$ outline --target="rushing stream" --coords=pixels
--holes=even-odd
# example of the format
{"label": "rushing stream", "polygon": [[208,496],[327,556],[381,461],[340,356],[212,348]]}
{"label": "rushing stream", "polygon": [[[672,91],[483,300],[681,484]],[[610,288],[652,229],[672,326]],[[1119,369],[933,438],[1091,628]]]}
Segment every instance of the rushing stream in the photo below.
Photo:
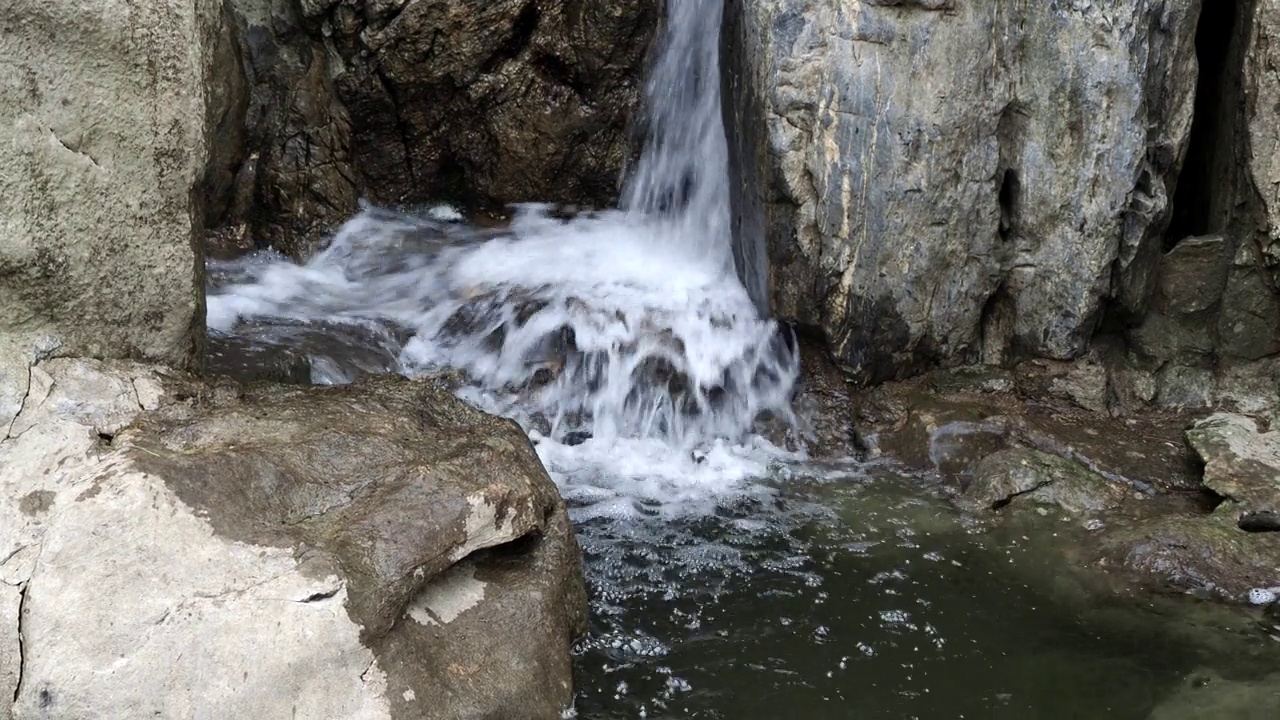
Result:
{"label": "rushing stream", "polygon": [[366,210],[350,220],[315,257],[301,266],[269,252],[210,265],[209,330],[309,352],[315,383],[345,383],[360,372],[463,373],[463,398],[522,423],[569,503],[585,549],[593,612],[592,631],[578,649],[579,717],[832,718],[1141,718],[1185,673],[1215,657],[1182,635],[1166,633],[1156,610],[1115,621],[1115,611],[1087,604],[1037,559],[1032,540],[975,534],[930,494],[927,482],[878,466],[809,464],[804,453],[777,448],[756,432],[760,422],[797,426],[791,405],[798,378],[798,348],[784,329],[760,315],[735,274],[731,247],[725,137],[720,114],[718,48],[721,0],[669,2],[669,18],[648,89],[647,144],[624,190],[621,208],[563,218],[545,206],[522,206],[503,228],[474,227],[449,210]]}

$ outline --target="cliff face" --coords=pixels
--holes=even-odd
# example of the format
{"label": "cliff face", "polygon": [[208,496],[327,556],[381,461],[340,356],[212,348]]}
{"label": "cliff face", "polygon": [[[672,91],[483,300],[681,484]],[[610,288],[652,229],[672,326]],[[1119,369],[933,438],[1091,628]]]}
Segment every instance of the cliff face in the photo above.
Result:
{"label": "cliff face", "polygon": [[216,211],[209,223],[242,246],[271,246],[303,256],[322,233],[351,216],[360,197],[383,205],[445,200],[480,205],[533,201],[607,205],[617,196],[619,178],[632,148],[629,123],[639,104],[645,60],[662,9],[658,0],[632,0],[598,5],[507,0],[476,4],[454,0],[234,0],[247,95],[244,101],[244,144],[229,175],[209,188]]}
{"label": "cliff face", "polygon": [[1186,390],[1236,375],[1243,362],[1252,378],[1280,348],[1280,318],[1272,268],[1276,260],[1275,173],[1277,75],[1269,46],[1279,11],[1253,6],[1202,8],[1198,0],[1132,0],[1116,4],[917,1],[825,4],[804,0],[729,0],[724,34],[726,111],[734,177],[735,233],[747,284],[777,314],[822,331],[835,355],[864,382],[907,376],[933,366],[980,362],[1005,365],[1029,358],[1078,359],[1092,354],[1107,359],[1115,399],[1202,405],[1242,391],[1234,380],[1191,397]]}

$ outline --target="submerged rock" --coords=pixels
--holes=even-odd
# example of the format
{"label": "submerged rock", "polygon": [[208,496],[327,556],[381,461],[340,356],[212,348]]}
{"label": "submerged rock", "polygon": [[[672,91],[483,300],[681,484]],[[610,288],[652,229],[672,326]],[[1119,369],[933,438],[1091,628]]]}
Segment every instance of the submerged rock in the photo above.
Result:
{"label": "submerged rock", "polygon": [[208,385],[180,380],[143,366],[52,359],[30,369],[33,381],[20,413],[0,442],[0,691],[20,716],[171,716],[211,707],[242,717],[557,717],[571,696],[569,644],[584,625],[585,606],[578,549],[562,502],[525,437],[513,423],[474,411],[435,385],[385,376],[341,388]]}
{"label": "submerged rock", "polygon": [[1280,672],[1255,680],[1230,680],[1209,669],[1201,669],[1189,675],[1178,690],[1155,708],[1149,716],[1149,720],[1201,720],[1212,718],[1239,720],[1270,720],[1280,716]]}

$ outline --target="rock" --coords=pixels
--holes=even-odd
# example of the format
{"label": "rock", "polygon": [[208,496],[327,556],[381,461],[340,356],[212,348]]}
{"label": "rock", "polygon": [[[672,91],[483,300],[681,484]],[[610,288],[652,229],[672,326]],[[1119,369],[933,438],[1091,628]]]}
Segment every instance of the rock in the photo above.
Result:
{"label": "rock", "polygon": [[1229,718],[1241,720],[1268,720],[1280,716],[1280,673],[1275,673],[1257,680],[1250,681],[1228,680],[1210,669],[1200,669],[1188,676],[1179,689],[1155,708],[1149,716],[1149,720],[1200,720],[1204,718]]}
{"label": "rock", "polygon": [[0,149],[0,198],[0,327],[22,345],[52,336],[61,355],[141,358],[181,365],[199,362],[203,322],[203,288],[199,270],[199,238],[204,222],[200,193],[211,158],[217,155],[219,95],[204,91],[205,79],[236,71],[224,64],[228,29],[220,1],[206,0],[123,5],[92,0],[45,2],[20,0],[7,6],[0,24],[0,127],[7,128]]}
{"label": "rock", "polygon": [[[1182,436],[1189,418],[1174,412],[1149,412],[1134,418],[1111,417],[1081,408],[1062,391],[1061,377],[1071,377],[1071,364],[1047,363],[1023,363],[1013,375],[1014,390],[998,392],[982,378],[986,373],[961,368],[938,371],[918,380],[890,383],[853,395],[854,430],[861,444],[915,469],[938,472],[968,481],[981,460],[1000,450],[1025,447],[1075,462],[1119,485],[1146,492],[1169,490],[1198,490],[1201,486],[1200,469]],[[1001,388],[1010,376],[1002,374]]]}
{"label": "rock", "polygon": [[1249,191],[1255,193],[1262,221],[1253,227],[1265,226],[1257,237],[1255,267],[1269,275],[1274,286],[1277,270],[1280,265],[1280,186],[1275,181],[1280,175],[1280,158],[1271,150],[1280,145],[1280,126],[1277,115],[1280,104],[1280,76],[1275,71],[1280,54],[1280,9],[1268,3],[1256,3],[1246,17],[1251,23],[1245,26],[1243,40],[1248,43],[1248,52],[1243,69],[1243,83],[1246,95],[1251,102],[1241,106],[1245,116],[1246,146],[1252,149],[1244,164],[1249,176]]}
{"label": "rock", "polygon": [[1052,506],[1072,515],[1096,513],[1114,508],[1121,503],[1131,490],[1107,479],[1076,462],[1035,450],[1016,448],[996,452],[983,459],[976,467],[973,479],[965,490],[963,498],[970,506],[982,509],[1000,509],[1011,504],[1016,507],[1029,505]]}
{"label": "rock", "polygon": [[242,74],[247,91],[242,161],[226,199],[213,198],[210,222],[221,245],[274,248],[302,259],[322,240],[324,232],[336,227],[356,211],[360,192],[351,152],[353,129],[349,112],[337,99],[332,77],[336,69],[323,43],[313,36],[296,3],[265,0],[233,0],[239,15]]}
{"label": "rock", "polygon": [[1244,603],[1250,589],[1280,584],[1280,568],[1275,560],[1280,557],[1280,533],[1250,533],[1240,529],[1231,513],[1216,512],[1208,515],[1167,514],[1128,522],[1112,529],[1101,539],[1102,564],[1134,571],[1164,580],[1182,589],[1211,592],[1231,601]]}
{"label": "rock", "polygon": [[250,90],[246,153],[232,201],[217,226],[247,227],[257,247],[271,246],[296,257],[308,255],[323,233],[352,213],[361,197],[386,206],[448,200],[472,207],[530,201],[604,206],[617,198],[619,176],[633,151],[632,117],[639,108],[645,59],[663,7],[658,0],[573,5],[507,0],[478,4],[452,0],[335,0],[292,2],[233,0],[243,19],[245,64]]}
{"label": "rock", "polygon": [[1271,529],[1280,530],[1280,431],[1260,432],[1254,419],[1240,415],[1219,413],[1196,422],[1186,433],[1187,441],[1204,463],[1204,486],[1229,501],[1219,511],[1235,513],[1242,526],[1252,522],[1261,522],[1274,525]]}
{"label": "rock", "polygon": [[101,717],[190,714],[203,707],[242,717],[557,717],[571,696],[569,644],[586,618],[578,549],[561,499],[517,426],[471,409],[435,386],[387,376],[342,388],[205,385],[140,365],[49,359],[31,368],[31,390],[0,452],[0,681],[6,681],[14,634],[12,588],[22,588],[21,686],[14,705],[15,716]]}
{"label": "rock", "polygon": [[0,698],[4,698],[5,707],[0,708],[0,716],[8,720],[10,711],[7,700],[16,696],[21,668],[21,640],[19,634],[19,617],[21,610],[23,594],[21,589],[0,580]]}
{"label": "rock", "polygon": [[873,382],[979,358],[998,364],[1022,354],[1070,360],[1084,353],[1107,304],[1116,312],[1141,315],[1150,299],[1173,187],[1190,132],[1197,67],[1194,46],[1199,3],[1191,0],[1153,4],[1135,2],[1009,5],[992,0],[958,3],[867,3],[837,7],[811,0],[731,0],[726,7],[725,78],[736,240],[768,258],[768,281],[747,284],[768,289],[774,313],[823,330],[837,357],[863,381]]}
{"label": "rock", "polygon": [[242,337],[210,333],[208,340],[208,358],[206,364],[206,373],[210,375],[223,375],[241,382],[251,382],[261,380],[288,384],[309,385],[312,380],[311,359],[305,354],[290,347],[260,343]]}

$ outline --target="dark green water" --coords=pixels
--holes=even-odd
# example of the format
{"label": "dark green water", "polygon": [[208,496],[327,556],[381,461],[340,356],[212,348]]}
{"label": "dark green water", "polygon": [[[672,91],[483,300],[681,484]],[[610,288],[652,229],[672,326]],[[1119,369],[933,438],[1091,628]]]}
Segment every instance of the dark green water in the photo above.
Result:
{"label": "dark green water", "polygon": [[724,509],[718,518],[651,524],[592,522],[581,527],[593,597],[593,633],[581,645],[577,668],[579,718],[975,718],[1010,719],[1105,718],[1145,720],[1192,670],[1207,666],[1246,675],[1261,665],[1280,667],[1272,642],[1233,615],[1185,599],[1109,600],[1084,592],[1060,554],[1049,551],[1056,528],[1036,536],[975,530],[913,480],[876,472],[877,476],[817,484],[788,483],[785,498]]}

